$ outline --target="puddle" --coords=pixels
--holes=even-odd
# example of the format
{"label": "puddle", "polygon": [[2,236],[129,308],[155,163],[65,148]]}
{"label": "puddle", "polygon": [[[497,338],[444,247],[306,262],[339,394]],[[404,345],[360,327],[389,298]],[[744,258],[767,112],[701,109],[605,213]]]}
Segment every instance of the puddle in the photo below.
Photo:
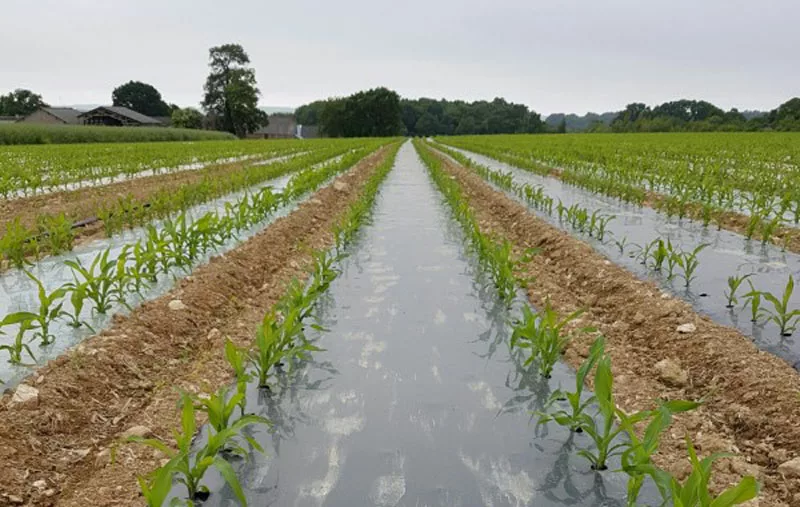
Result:
{"label": "puddle", "polygon": [[[325,351],[314,353],[313,361],[285,376],[270,396],[250,391],[248,408],[274,421],[274,434],[259,429],[253,432],[266,449],[266,455],[255,454],[237,468],[250,505],[337,506],[564,506],[624,505],[627,476],[610,472],[595,474],[586,460],[574,454],[574,443],[586,444],[586,438],[552,424],[537,433],[529,411],[540,408],[554,387],[575,385],[568,367],[559,364],[550,383],[522,370],[508,352],[507,315],[476,271],[475,263],[465,255],[461,233],[410,144],[406,143],[379,195],[371,223],[365,226],[318,313],[321,324],[329,330],[316,338]],[[206,475],[212,494],[205,506],[234,505],[236,498],[213,470]],[[370,297],[380,288],[380,298]]]}
{"label": "puddle", "polygon": [[[743,236],[687,220],[670,219],[652,209],[626,203],[567,184],[557,179],[540,176],[478,154],[458,149],[462,153],[481,165],[512,174],[515,182],[543,186],[545,193],[558,202],[559,198],[567,206],[575,204],[618,217],[608,224],[606,242],[601,242],[584,235],[579,236],[612,261],[626,268],[640,278],[654,281],[665,291],[690,303],[697,312],[708,316],[717,323],[738,328],[744,334],[751,337],[758,347],[785,359],[796,368],[800,368],[800,329],[792,337],[781,337],[777,326],[770,322],[751,323],[749,309],[743,308],[744,300],[743,296],[749,289],[746,283],[737,292],[739,303],[733,311],[726,308],[727,277],[752,273],[751,279],[757,290],[770,292],[781,298],[790,274],[794,276],[796,282],[800,281],[800,255],[783,251],[772,245],[762,245],[760,241],[747,241]],[[700,262],[695,279],[687,291],[679,275],[671,281],[640,264],[635,258],[636,249],[633,244],[643,245],[659,237],[670,241],[684,251],[691,251],[702,243],[710,245],[698,255]],[[557,216],[552,217],[531,208],[536,215],[576,236],[571,228],[559,224]],[[800,286],[795,290],[789,308],[800,308]],[[614,241],[627,238],[628,245],[622,255]],[[504,192],[516,200],[522,202],[514,195]]]}

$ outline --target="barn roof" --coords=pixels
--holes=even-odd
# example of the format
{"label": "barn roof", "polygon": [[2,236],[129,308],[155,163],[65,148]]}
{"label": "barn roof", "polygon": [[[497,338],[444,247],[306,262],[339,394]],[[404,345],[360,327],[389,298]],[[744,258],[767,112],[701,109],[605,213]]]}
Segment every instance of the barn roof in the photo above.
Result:
{"label": "barn roof", "polygon": [[43,110],[59,119],[68,124],[79,124],[80,122],[79,117],[81,112],[73,108],[45,107],[44,106]]}
{"label": "barn roof", "polygon": [[109,111],[128,118],[138,123],[152,125],[160,125],[159,121],[151,117],[142,114],[122,106],[101,106],[90,111],[80,114],[81,117],[90,115],[99,111],[104,110]]}

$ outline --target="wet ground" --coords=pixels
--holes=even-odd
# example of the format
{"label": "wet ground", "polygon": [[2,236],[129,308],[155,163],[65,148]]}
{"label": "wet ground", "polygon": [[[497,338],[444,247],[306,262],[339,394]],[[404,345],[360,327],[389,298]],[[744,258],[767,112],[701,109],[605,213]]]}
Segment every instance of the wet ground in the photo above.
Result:
{"label": "wet ground", "polygon": [[[329,331],[318,336],[318,345],[327,350],[314,354],[313,362],[286,375],[270,395],[251,390],[249,408],[273,420],[275,433],[256,432],[268,453],[238,467],[250,505],[339,506],[477,506],[624,505],[626,476],[611,472],[593,473],[586,460],[575,455],[575,444],[588,445],[583,434],[571,439],[569,432],[555,425],[537,428],[530,411],[540,408],[552,388],[575,385],[570,369],[559,364],[551,381],[543,381],[536,372],[526,373],[509,353],[506,309],[499,304],[464,251],[463,238],[409,142],[400,149],[395,167],[382,188],[371,224],[364,227],[360,238],[319,308],[319,320]],[[212,495],[205,505],[232,505],[235,497],[212,472],[208,474]]]}

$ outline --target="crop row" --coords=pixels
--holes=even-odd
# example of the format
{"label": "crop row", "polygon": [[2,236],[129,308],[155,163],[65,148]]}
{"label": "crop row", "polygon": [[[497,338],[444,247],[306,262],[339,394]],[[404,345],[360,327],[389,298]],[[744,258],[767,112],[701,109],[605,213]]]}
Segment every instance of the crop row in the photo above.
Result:
{"label": "crop row", "polygon": [[[282,298],[264,317],[256,332],[253,345],[239,348],[227,339],[224,352],[236,380],[235,390],[224,387],[207,396],[181,395],[181,428],[175,431],[174,442],[132,437],[129,441],[145,444],[163,452],[168,458],[167,462],[146,476],[139,478],[140,489],[149,507],[162,507],[172,495],[175,479],[186,487],[186,504],[206,499],[211,493],[202,481],[209,468],[216,467],[243,507],[247,502],[233,463],[252,452],[264,452],[258,442],[243,431],[246,426],[260,425],[268,429],[273,425],[268,419],[248,412],[247,395],[248,385],[252,384],[265,393],[276,388],[276,378],[302,366],[302,362],[309,359],[310,353],[321,350],[306,334],[307,322],[312,319],[317,300],[329,287],[339,274],[336,266],[346,255],[345,251],[372,208],[380,184],[391,169],[399,146],[395,146],[366,183],[358,200],[351,204],[346,213],[334,226],[335,248],[329,251],[318,251],[313,254],[313,267],[308,284],[293,281]],[[195,421],[195,412],[204,412],[208,419],[208,436],[194,447],[198,430]],[[184,505],[176,497],[169,505]],[[312,329],[324,331],[319,325],[311,324]]]}
{"label": "crop row", "polygon": [[[629,253],[653,273],[660,275],[668,282],[678,277],[683,279],[684,287],[688,289],[694,279],[700,264],[698,256],[709,245],[701,244],[686,252],[668,240],[658,237],[641,245],[627,243],[627,237],[605,239],[607,225],[615,216],[602,214],[599,210],[590,211],[577,205],[565,207],[560,200],[554,208],[560,223],[580,233],[585,233],[601,242],[612,241],[622,255]],[[742,295],[744,299],[743,309],[747,309],[754,324],[766,321],[775,323],[781,336],[791,336],[800,324],[800,309],[791,308],[790,303],[794,290],[794,278],[790,275],[782,293],[777,294],[757,289],[749,279],[753,275],[731,275],[728,279],[728,289],[724,294],[731,312],[739,301],[737,296],[745,280],[749,285],[749,291]],[[553,199],[545,194],[543,187],[516,183],[511,173],[504,173],[479,164],[457,151],[440,146],[441,150],[464,166],[471,169],[484,179],[511,193],[541,212],[554,217]]]}
{"label": "crop row", "polygon": [[[715,497],[709,490],[713,462],[721,456],[715,455],[700,460],[688,435],[686,441],[692,470],[683,481],[654,464],[653,457],[658,450],[661,435],[669,428],[673,414],[693,410],[700,403],[676,400],[658,402],[657,408],[630,413],[621,409],[615,401],[610,357],[605,352],[605,339],[598,335],[587,358],[576,373],[576,388],[574,392],[558,390],[552,394],[544,412],[539,413],[539,425],[553,421],[568,428],[571,432],[587,434],[592,444],[581,448],[577,454],[587,459],[594,471],[607,470],[611,457],[619,457],[622,463],[621,470],[628,475],[628,506],[635,506],[646,477],[651,477],[666,505],[699,506],[727,506],[741,504],[757,496],[760,487],[754,477],[749,476]],[[495,250],[475,248],[476,244],[498,241],[485,238],[458,183],[442,169],[442,161],[434,155],[419,141],[414,142],[431,176],[464,229],[482,268],[489,267],[488,273],[498,291],[498,295],[508,304],[513,303],[517,288],[526,288],[536,281],[520,276],[521,266],[533,252],[529,251],[514,260],[511,246],[504,246],[500,262]],[[512,357],[519,359],[523,368],[548,378],[555,363],[560,360],[572,336],[567,330],[569,324],[581,314],[581,310],[561,318],[547,300],[544,308],[536,314],[526,302],[521,302],[521,317],[512,322],[513,332],[508,344]],[[589,396],[584,393],[585,380],[594,372],[594,394]],[[498,265],[506,265],[501,274],[493,267]],[[588,327],[576,332],[596,332]],[[496,244],[509,245],[506,240]]]}
{"label": "crop row", "polygon": [[587,189],[641,205],[647,201],[670,216],[697,218],[706,225],[715,222],[721,226],[727,212],[743,213],[751,218],[745,232],[748,238],[758,235],[766,242],[771,240],[781,226],[800,223],[800,153],[797,149],[796,136],[791,134],[714,134],[699,136],[568,136],[564,139],[557,137],[505,136],[454,138],[440,139],[445,144],[480,153],[538,174],[547,175],[557,169],[558,176],[565,181]]}
{"label": "crop row", "polygon": [[[236,191],[246,189],[266,181],[345,154],[346,161],[353,162],[378,146],[379,141],[355,145],[327,147],[280,162],[249,167],[245,170],[226,173],[222,179],[212,170],[198,181],[175,188],[165,187],[141,200],[128,195],[117,197],[114,201],[97,203],[91,214],[102,221],[105,232],[109,237],[125,228],[144,224]],[[73,221],[84,217],[68,217],[63,213],[55,215],[44,213],[37,217],[35,226],[26,226],[18,218],[6,224],[5,230],[0,239],[0,256],[13,266],[22,267],[33,257],[38,258],[42,253],[57,254],[72,249],[76,231]]]}
{"label": "crop row", "polygon": [[18,194],[30,195],[71,184],[93,185],[115,177],[134,177],[146,171],[156,174],[172,172],[205,165],[245,159],[262,159],[281,156],[304,151],[336,146],[353,146],[353,141],[321,139],[317,140],[285,140],[265,142],[231,142],[227,141],[99,144],[89,145],[51,145],[6,147],[0,154],[0,196],[8,198]]}
{"label": "crop row", "polygon": [[[284,191],[276,193],[269,187],[245,196],[236,203],[227,205],[224,213],[210,212],[192,221],[183,213],[175,219],[166,219],[160,230],[152,225],[148,225],[146,238],[123,246],[120,255],[110,257],[110,249],[97,254],[87,267],[79,261],[68,260],[63,262],[72,272],[74,281],[49,291],[33,274],[27,273],[38,286],[39,308],[9,314],[0,321],[0,334],[6,328],[16,326],[16,339],[11,343],[0,347],[9,353],[9,362],[17,364],[22,362],[24,352],[33,357],[28,341],[38,339],[41,346],[50,345],[56,337],[50,332],[53,323],[62,319],[75,328],[86,324],[82,314],[87,303],[91,303],[90,312],[104,315],[116,304],[127,306],[127,298],[144,290],[156,283],[161,275],[168,275],[176,268],[186,271],[203,255],[224,245],[244,230],[256,224],[280,207],[317,188],[336,174],[352,166],[364,154],[344,157],[336,163],[310,168],[294,176]],[[63,307],[68,300],[71,312]]]}

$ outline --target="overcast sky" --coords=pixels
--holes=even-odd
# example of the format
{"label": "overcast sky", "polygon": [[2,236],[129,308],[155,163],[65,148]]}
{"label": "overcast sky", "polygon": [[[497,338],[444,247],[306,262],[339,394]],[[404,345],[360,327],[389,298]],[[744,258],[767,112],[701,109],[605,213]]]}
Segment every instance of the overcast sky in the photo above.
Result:
{"label": "overcast sky", "polygon": [[0,0],[0,94],[17,87],[32,88],[53,105],[109,103],[112,88],[131,79],[154,84],[168,102],[197,106],[207,72],[208,47],[233,41],[243,45],[255,66],[264,105],[293,107],[317,99],[382,85],[396,90],[403,96],[492,100],[496,95],[525,104],[541,113],[619,110],[633,100],[652,104],[683,97],[708,99],[723,108],[770,109],[800,93],[800,0],[407,0],[403,1],[363,0]]}

